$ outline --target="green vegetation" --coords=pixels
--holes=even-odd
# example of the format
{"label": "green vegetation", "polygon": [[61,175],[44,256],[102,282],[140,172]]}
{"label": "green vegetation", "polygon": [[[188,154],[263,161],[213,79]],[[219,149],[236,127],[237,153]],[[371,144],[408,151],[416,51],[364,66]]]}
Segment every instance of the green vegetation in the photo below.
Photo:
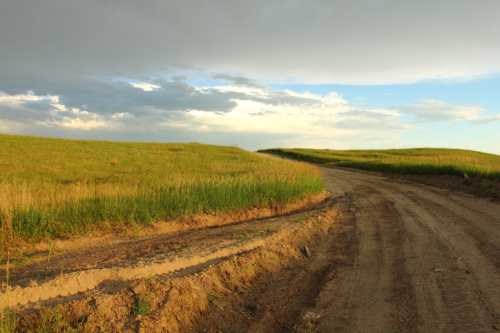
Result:
{"label": "green vegetation", "polygon": [[0,333],[12,333],[16,332],[39,333],[75,333],[84,331],[83,330],[82,320],[86,318],[82,318],[79,320],[70,320],[68,316],[64,311],[62,304],[51,308],[45,308],[36,313],[32,313],[29,321],[21,325],[22,327],[17,326],[15,316],[11,311],[10,316],[11,316],[5,330],[1,330],[5,327],[0,325]]}
{"label": "green vegetation", "polygon": [[15,332],[16,324],[16,317],[14,313],[7,309],[0,312],[0,333],[11,333]]}
{"label": "green vegetation", "polygon": [[150,311],[150,307],[148,297],[142,296],[140,296],[136,298],[136,299],[133,306],[132,311],[135,316],[142,316],[147,315]]}
{"label": "green vegetation", "polygon": [[477,176],[491,179],[500,180],[500,156],[492,154],[456,149],[417,148],[417,149],[360,150],[348,150],[284,149],[273,149],[262,151],[263,152],[293,159],[318,163],[333,163],[339,166],[350,167],[374,171],[379,171],[406,174],[442,174],[464,176]]}
{"label": "green vegetation", "polygon": [[255,207],[268,207],[287,203],[323,189],[318,170],[309,165],[267,157],[235,148],[196,144],[175,144],[81,141],[0,135],[0,219],[2,226],[0,238],[21,239],[34,241],[104,229],[134,225],[148,225],[155,222],[193,214],[225,211]]}
{"label": "green vegetation", "polygon": [[62,307],[54,307],[56,308],[46,309],[42,310],[40,314],[40,319],[36,322],[36,326],[29,332],[44,333],[74,333],[81,332],[82,330],[78,322],[77,327],[73,327],[70,322],[63,314]]}

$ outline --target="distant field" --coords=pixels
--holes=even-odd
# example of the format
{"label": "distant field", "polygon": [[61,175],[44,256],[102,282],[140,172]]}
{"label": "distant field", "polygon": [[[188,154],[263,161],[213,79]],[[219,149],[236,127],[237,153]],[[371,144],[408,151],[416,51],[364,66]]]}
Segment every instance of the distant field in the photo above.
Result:
{"label": "distant field", "polygon": [[318,169],[308,165],[266,157],[236,148],[194,144],[122,143],[114,142],[82,141],[0,135],[0,218],[2,226],[2,236],[10,235],[15,238],[34,240],[83,233],[92,230],[120,225],[147,225],[154,222],[186,215],[283,204],[323,190]]}
{"label": "distant field", "polygon": [[470,176],[476,176],[500,180],[500,156],[496,155],[466,150],[451,149],[418,148],[416,149],[361,150],[280,149],[272,149],[261,151],[263,152],[294,159],[318,163],[333,163],[340,166],[358,168],[367,170],[409,174],[424,174]]}

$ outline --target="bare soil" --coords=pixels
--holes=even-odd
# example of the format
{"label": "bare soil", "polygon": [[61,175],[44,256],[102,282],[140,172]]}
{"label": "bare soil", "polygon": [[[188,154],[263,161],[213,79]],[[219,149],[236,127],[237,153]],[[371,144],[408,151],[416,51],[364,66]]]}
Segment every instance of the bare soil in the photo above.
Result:
{"label": "bare soil", "polygon": [[[16,240],[11,248],[10,267],[19,266],[53,257],[66,252],[81,253],[86,250],[90,252],[101,252],[97,248],[103,246],[107,247],[136,240],[141,241],[154,237],[180,234],[187,231],[202,229],[272,217],[285,215],[310,209],[328,199],[328,193],[322,192],[307,197],[303,199],[288,203],[266,207],[258,207],[227,212],[207,213],[182,217],[171,220],[158,222],[148,227],[134,226],[121,226],[107,231],[99,230],[86,235],[77,235],[70,237],[54,239],[31,244],[21,240]],[[0,282],[4,281],[2,277],[2,269],[6,270],[6,261],[3,255],[0,259]]]}
{"label": "bare soil", "polygon": [[[13,271],[12,280],[19,301],[25,291],[42,291],[54,281],[79,281],[77,276],[87,274],[87,289],[38,299],[16,307],[21,331],[38,326],[48,308],[56,307],[70,327],[89,332],[411,332],[496,332],[500,330],[500,203],[432,186],[423,185],[372,174],[341,169],[323,169],[327,186],[334,198],[318,208],[288,216],[192,231],[174,236],[154,237],[119,245],[113,244],[94,253],[76,253]],[[148,311],[137,311],[138,300],[147,299]],[[101,273],[106,277],[97,284],[88,282]]]}
{"label": "bare soil", "polygon": [[256,281],[253,288],[233,301],[233,305],[221,311],[210,310],[198,321],[197,332],[460,332],[495,332],[500,330],[500,205],[491,201],[434,187],[403,182],[377,175],[341,169],[324,169],[325,178],[331,191],[338,197],[343,196],[342,204],[337,203],[341,218],[338,228],[321,244],[315,247],[313,257],[303,265],[298,265],[277,275]]}
{"label": "bare soil", "polygon": [[386,173],[356,169],[344,167],[339,167],[334,163],[327,163],[322,166],[338,169],[387,177],[397,182],[404,182],[419,183],[449,190],[453,192],[459,192],[485,198],[495,202],[500,202],[500,180],[496,179],[479,176],[469,176],[465,174],[461,176],[442,174],[424,174],[420,175],[416,174],[406,174]]}

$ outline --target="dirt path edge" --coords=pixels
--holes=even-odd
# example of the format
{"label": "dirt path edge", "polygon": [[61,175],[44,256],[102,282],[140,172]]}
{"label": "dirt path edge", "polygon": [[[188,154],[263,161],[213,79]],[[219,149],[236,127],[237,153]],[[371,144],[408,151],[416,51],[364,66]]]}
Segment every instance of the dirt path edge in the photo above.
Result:
{"label": "dirt path edge", "polygon": [[[127,332],[188,332],[198,317],[208,309],[213,299],[229,294],[250,286],[255,278],[264,273],[277,272],[286,267],[291,261],[304,257],[304,246],[308,245],[313,237],[324,235],[334,226],[338,212],[334,207],[328,207],[288,229],[283,230],[274,235],[254,249],[238,255],[233,255],[219,263],[212,265],[198,273],[170,279],[152,278],[132,281],[128,287],[113,293],[101,293],[60,305],[54,309],[32,310],[24,313],[18,320],[17,326],[22,332],[31,329],[35,330],[41,325],[52,325],[52,329],[66,328],[86,332],[112,331]],[[50,320],[48,324],[46,318],[54,318],[53,312],[57,310],[57,320]]]}

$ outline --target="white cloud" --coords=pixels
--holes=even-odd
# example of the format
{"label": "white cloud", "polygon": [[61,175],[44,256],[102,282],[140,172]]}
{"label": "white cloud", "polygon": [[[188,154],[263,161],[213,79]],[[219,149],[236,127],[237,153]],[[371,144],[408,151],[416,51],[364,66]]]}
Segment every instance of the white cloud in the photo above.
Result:
{"label": "white cloud", "polygon": [[64,117],[57,119],[49,120],[39,123],[42,125],[53,127],[57,127],[70,129],[87,130],[91,130],[105,128],[109,128],[109,124],[105,120],[101,119],[97,114],[89,113],[84,111],[73,117]]}
{"label": "white cloud", "polygon": [[129,119],[134,117],[133,115],[127,112],[120,112],[116,113],[113,113],[111,116],[112,119],[118,120],[125,119]]}
{"label": "white cloud", "polygon": [[397,108],[404,114],[412,115],[418,121],[451,121],[455,120],[476,121],[481,120],[481,116],[487,111],[481,106],[454,105],[443,101],[430,99],[429,100],[425,100],[410,106],[404,106]]}
{"label": "white cloud", "polygon": [[17,125],[39,125],[43,126],[85,130],[100,129],[109,127],[109,123],[103,117],[98,114],[72,107],[70,108],[61,103],[59,96],[50,95],[40,96],[30,92],[23,94],[17,94],[11,95],[0,91],[0,119],[7,116],[10,121],[2,120],[5,124],[1,127],[11,127]]}
{"label": "white cloud", "polygon": [[474,120],[474,122],[481,124],[485,124],[489,123],[500,122],[500,115],[496,115],[494,116],[487,116],[481,117],[477,119]]}
{"label": "white cloud", "polygon": [[58,96],[49,96],[51,95],[41,96],[36,95],[31,91],[29,91],[25,94],[18,94],[10,95],[0,91],[0,105],[6,105],[12,107],[19,107],[26,103],[33,102],[48,101],[52,103],[58,103]]}
{"label": "white cloud", "polygon": [[158,85],[145,82],[129,82],[129,84],[135,88],[140,89],[147,92],[150,92],[161,88],[162,87]]}
{"label": "white cloud", "polygon": [[210,91],[214,89],[220,92],[227,93],[235,93],[244,94],[250,96],[266,98],[270,98],[271,96],[270,91],[262,87],[258,87],[238,85],[218,85],[220,86],[208,87],[201,87],[196,90],[203,92]]}
{"label": "white cloud", "polygon": [[383,136],[392,137],[405,128],[400,122],[398,114],[391,110],[367,108],[360,111],[339,95],[333,92],[324,96],[312,93],[280,92],[280,96],[286,101],[287,97],[314,101],[307,104],[287,104],[286,102],[278,104],[271,102],[276,92],[263,88],[226,86],[216,88],[222,91],[234,91],[262,98],[257,100],[253,99],[232,99],[237,104],[232,110],[222,113],[206,112],[202,110],[194,110],[181,114],[175,119],[171,119],[163,123],[166,128],[188,129],[202,133],[208,133],[212,132],[240,134],[257,133],[264,135],[282,135],[295,138],[287,142],[288,145],[315,146],[319,145],[326,146],[339,145],[339,140],[353,139],[357,140],[363,137]]}

